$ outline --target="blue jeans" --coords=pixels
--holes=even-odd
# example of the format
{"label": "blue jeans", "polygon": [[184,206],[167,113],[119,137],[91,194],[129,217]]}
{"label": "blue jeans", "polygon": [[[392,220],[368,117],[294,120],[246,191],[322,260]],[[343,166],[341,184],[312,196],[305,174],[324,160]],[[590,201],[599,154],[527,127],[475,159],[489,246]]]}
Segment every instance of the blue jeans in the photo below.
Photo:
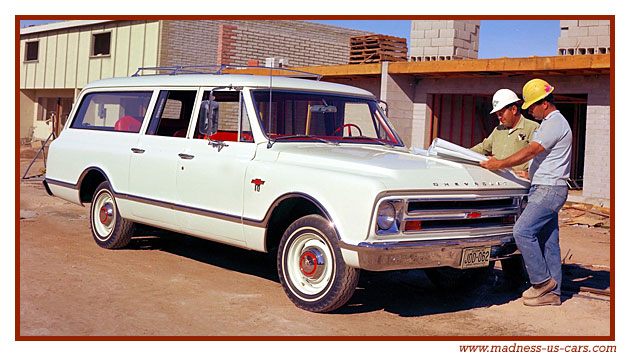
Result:
{"label": "blue jeans", "polygon": [[566,201],[568,196],[568,186],[534,185],[530,187],[527,205],[514,226],[513,234],[518,248],[521,251],[531,284],[537,284],[545,282],[553,277],[558,286],[552,292],[561,295],[562,270],[561,265],[561,253],[559,242],[558,212]]}

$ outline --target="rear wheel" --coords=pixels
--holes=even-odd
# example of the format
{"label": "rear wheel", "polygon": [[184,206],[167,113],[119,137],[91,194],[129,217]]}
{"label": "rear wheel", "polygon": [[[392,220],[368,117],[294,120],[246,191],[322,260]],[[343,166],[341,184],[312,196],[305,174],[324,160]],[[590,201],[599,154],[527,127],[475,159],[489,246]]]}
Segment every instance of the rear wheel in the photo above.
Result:
{"label": "rear wheel", "polygon": [[121,217],[118,211],[114,196],[108,182],[102,182],[97,188],[92,198],[92,202],[90,212],[90,224],[93,237],[96,243],[101,247],[109,249],[115,249],[124,247],[129,243],[133,233],[134,224]]}
{"label": "rear wheel", "polygon": [[439,288],[451,291],[454,290],[460,290],[462,291],[475,289],[486,283],[489,276],[494,267],[494,262],[490,262],[490,266],[470,269],[461,269],[449,267],[427,268],[424,271],[428,278]]}
{"label": "rear wheel", "polygon": [[329,221],[318,215],[308,215],[297,220],[287,228],[281,240],[278,251],[277,264],[279,279],[287,296],[297,307],[314,312],[326,312],[339,308],[349,300],[357,286],[359,277],[359,270],[346,265],[337,242],[337,236]]}

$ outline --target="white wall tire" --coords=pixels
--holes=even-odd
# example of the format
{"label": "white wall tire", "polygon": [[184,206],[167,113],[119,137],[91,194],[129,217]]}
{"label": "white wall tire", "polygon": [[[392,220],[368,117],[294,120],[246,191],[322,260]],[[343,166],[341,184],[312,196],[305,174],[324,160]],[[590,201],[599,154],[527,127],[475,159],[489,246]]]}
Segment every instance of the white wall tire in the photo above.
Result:
{"label": "white wall tire", "polygon": [[126,220],[120,216],[118,210],[115,199],[108,182],[102,182],[97,188],[92,198],[92,202],[90,210],[90,226],[93,237],[96,243],[101,247],[109,249],[116,249],[125,247],[129,242],[133,233],[133,223]]}
{"label": "white wall tire", "polygon": [[331,311],[340,307],[348,301],[356,288],[359,276],[359,270],[348,266],[344,263],[337,241],[337,236],[329,221],[318,215],[308,215],[297,220],[286,229],[279,246],[277,264],[280,281],[286,294],[295,305],[303,309],[314,312],[324,312]]}

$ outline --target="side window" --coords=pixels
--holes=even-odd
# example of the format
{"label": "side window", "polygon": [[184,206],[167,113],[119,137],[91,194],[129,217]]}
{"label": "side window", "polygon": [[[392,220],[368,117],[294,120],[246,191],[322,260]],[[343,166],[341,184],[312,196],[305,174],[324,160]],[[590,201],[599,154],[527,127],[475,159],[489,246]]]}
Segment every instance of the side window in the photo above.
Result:
{"label": "side window", "polygon": [[161,91],[158,98],[147,132],[148,135],[179,137],[185,137],[191,120],[194,103],[196,95],[196,91],[189,90],[185,91]]}
{"label": "side window", "polygon": [[139,132],[153,92],[147,91],[141,92],[106,92],[92,93],[85,95],[82,101],[71,125],[72,128],[113,131],[117,131],[138,133]]}
{"label": "side window", "polygon": [[241,117],[242,115],[241,122],[241,142],[254,142],[252,128],[251,130],[251,125],[249,119],[246,108],[245,107],[245,103],[242,99],[241,102]]}
{"label": "side window", "polygon": [[[210,139],[221,141],[229,141],[234,142],[239,141],[238,137],[239,129],[239,113],[245,114],[244,105],[241,108],[240,92],[236,91],[215,91],[213,94],[213,100],[217,105],[213,105],[218,115],[218,132],[210,137]],[[247,126],[242,128],[241,141],[253,142],[253,137],[249,126],[249,122],[247,121]],[[208,139],[205,135],[201,134],[199,128],[200,120],[197,120],[197,125],[194,137],[198,139]],[[210,91],[204,92],[202,100],[210,100]],[[248,119],[245,115],[243,121]]]}

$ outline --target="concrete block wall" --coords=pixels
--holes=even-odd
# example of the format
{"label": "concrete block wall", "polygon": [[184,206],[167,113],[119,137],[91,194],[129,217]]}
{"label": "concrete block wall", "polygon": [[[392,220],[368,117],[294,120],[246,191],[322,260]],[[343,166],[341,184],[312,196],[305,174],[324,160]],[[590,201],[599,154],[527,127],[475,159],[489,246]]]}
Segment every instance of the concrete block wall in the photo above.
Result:
{"label": "concrete block wall", "polygon": [[269,20],[254,21],[244,20],[185,20],[177,21],[163,20],[160,60],[160,66],[185,65],[221,64],[247,65],[249,60],[257,60],[263,66],[266,58],[276,58],[276,67],[281,57],[285,62],[285,66],[329,65],[344,64],[348,62],[350,48],[349,43],[350,37],[371,34],[367,32],[301,21]]}
{"label": "concrete block wall", "polygon": [[468,20],[413,20],[412,23],[409,50],[409,61],[426,61],[460,59],[478,59],[480,21]]}
{"label": "concrete block wall", "polygon": [[610,53],[610,20],[560,20],[561,35],[558,39],[558,55],[572,55],[595,54],[603,54]]}

